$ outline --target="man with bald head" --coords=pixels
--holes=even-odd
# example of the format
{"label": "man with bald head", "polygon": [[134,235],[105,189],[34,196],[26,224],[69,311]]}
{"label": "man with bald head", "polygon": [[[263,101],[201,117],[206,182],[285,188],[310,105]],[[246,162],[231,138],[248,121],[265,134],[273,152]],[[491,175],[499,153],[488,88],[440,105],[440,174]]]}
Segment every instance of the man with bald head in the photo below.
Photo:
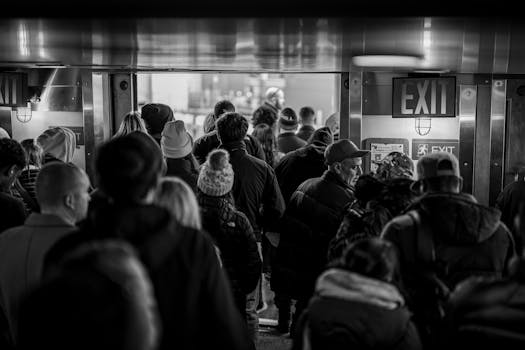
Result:
{"label": "man with bald head", "polygon": [[75,229],[75,224],[86,217],[90,196],[88,192],[90,182],[85,172],[71,163],[52,162],[44,166],[37,177],[36,186],[36,195],[42,212],[31,214],[22,226],[15,227],[5,231],[0,237],[0,301],[1,313],[0,318],[7,322],[5,329],[0,329],[0,336],[8,337],[2,341],[14,344],[17,331],[17,324],[20,299],[28,290],[39,282],[41,274],[44,256],[50,248],[61,238]]}

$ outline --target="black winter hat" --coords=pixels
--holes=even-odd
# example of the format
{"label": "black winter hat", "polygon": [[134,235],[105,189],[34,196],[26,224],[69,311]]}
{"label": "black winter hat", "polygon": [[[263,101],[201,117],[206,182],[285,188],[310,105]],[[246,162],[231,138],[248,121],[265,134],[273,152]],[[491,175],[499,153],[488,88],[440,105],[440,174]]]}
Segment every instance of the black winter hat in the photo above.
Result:
{"label": "black winter hat", "polygon": [[168,106],[164,104],[159,104],[151,103],[143,106],[141,110],[141,116],[145,122],[148,133],[157,139],[160,139],[160,135],[163,131],[164,127],[167,122],[175,120],[172,109]]}

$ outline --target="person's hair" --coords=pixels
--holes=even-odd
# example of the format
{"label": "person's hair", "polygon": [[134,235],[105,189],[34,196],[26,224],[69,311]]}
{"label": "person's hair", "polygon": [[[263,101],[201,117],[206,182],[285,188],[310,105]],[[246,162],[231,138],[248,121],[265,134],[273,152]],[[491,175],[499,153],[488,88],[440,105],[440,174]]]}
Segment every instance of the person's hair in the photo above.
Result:
{"label": "person's hair", "polygon": [[334,266],[372,278],[387,282],[397,281],[399,277],[399,258],[395,247],[390,242],[377,238],[365,238],[357,241],[351,244],[343,253],[342,257],[332,265]]}
{"label": "person's hair", "polygon": [[141,114],[137,111],[132,111],[125,116],[122,121],[117,132],[115,133],[114,137],[118,137],[126,135],[132,132],[137,131],[147,133],[146,127],[144,121],[141,116]]}
{"label": "person's hair", "polygon": [[262,147],[265,154],[266,161],[269,165],[273,167],[275,162],[275,155],[277,151],[277,143],[275,135],[269,125],[262,123],[264,124],[259,124],[253,129],[252,135],[260,142]]}
{"label": "person's hair", "polygon": [[312,107],[306,106],[304,107],[302,107],[299,111],[299,115],[300,119],[304,122],[310,123],[313,122],[315,116],[315,112]]}
{"label": "person's hair", "polygon": [[55,208],[63,206],[63,197],[72,192],[87,181],[87,176],[84,171],[72,163],[50,162],[42,167],[38,174],[36,181],[36,195],[38,202],[42,208]]}
{"label": "person's hair", "polygon": [[203,130],[205,134],[210,132],[214,130],[215,128],[216,117],[213,112],[210,112],[205,118],[203,124]]}
{"label": "person's hair", "polygon": [[41,146],[33,139],[26,139],[21,142],[21,146],[22,146],[25,152],[26,156],[27,165],[33,165],[39,168],[42,166],[43,154],[43,150]]}
{"label": "person's hair", "polygon": [[114,240],[107,240],[83,244],[67,254],[59,265],[44,277],[43,282],[24,299],[20,308],[19,331],[19,345],[21,350],[27,350],[39,348],[61,350],[71,349],[82,350],[154,350],[158,339],[158,318],[150,281],[146,272],[130,245],[122,241]]}
{"label": "person's hair", "polygon": [[200,210],[196,198],[192,189],[181,179],[177,177],[163,177],[160,182],[156,192],[155,201],[157,205],[166,209],[171,213],[180,224],[196,229],[201,229],[201,223]]}
{"label": "person's hair", "polygon": [[152,137],[148,134],[140,132],[134,132],[127,135],[113,139],[101,145],[98,151],[95,163],[97,175],[97,181],[99,186],[104,193],[115,201],[125,201],[139,203],[147,196],[150,191],[156,188],[159,178],[165,169],[165,165],[160,147]]}
{"label": "person's hair", "polygon": [[221,143],[225,143],[238,141],[242,141],[246,136],[248,129],[248,122],[245,117],[238,113],[234,112],[229,112],[222,115],[216,122],[216,126],[217,130]]}
{"label": "person's hair", "polygon": [[357,180],[355,186],[355,196],[363,205],[374,199],[378,198],[385,189],[386,185],[377,179],[371,174],[360,175]]}
{"label": "person's hair", "polygon": [[424,191],[427,192],[454,192],[458,189],[461,190],[461,179],[455,176],[441,176],[437,177],[423,179],[422,181],[425,188]]}
{"label": "person's hair", "polygon": [[222,100],[218,102],[217,102],[214,107],[214,114],[216,119],[220,117],[223,114],[229,112],[236,112],[235,107],[230,101],[226,100]]}
{"label": "person's hair", "polygon": [[19,169],[23,169],[26,165],[26,155],[20,143],[14,140],[6,138],[2,138],[4,139],[0,139],[0,171],[4,170],[14,165],[18,167]]}
{"label": "person's hair", "polygon": [[266,124],[272,128],[274,128],[276,124],[278,117],[276,113],[272,110],[268,108],[264,107],[259,107],[253,112],[252,119],[252,123],[253,127],[255,127],[260,124]]}

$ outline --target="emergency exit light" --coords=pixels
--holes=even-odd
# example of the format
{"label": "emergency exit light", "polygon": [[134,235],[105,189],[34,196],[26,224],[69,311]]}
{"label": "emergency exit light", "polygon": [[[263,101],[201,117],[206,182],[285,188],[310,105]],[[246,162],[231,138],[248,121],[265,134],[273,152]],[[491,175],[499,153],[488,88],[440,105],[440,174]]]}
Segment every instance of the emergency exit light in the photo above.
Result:
{"label": "emergency exit light", "polygon": [[352,56],[352,62],[355,66],[364,67],[391,67],[414,68],[418,68],[423,62],[423,58],[418,56],[404,55],[362,55],[358,56]]}

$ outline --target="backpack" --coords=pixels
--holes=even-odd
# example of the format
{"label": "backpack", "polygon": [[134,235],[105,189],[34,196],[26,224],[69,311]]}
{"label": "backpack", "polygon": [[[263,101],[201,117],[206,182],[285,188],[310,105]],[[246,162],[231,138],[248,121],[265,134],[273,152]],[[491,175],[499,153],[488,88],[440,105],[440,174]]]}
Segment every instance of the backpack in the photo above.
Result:
{"label": "backpack", "polygon": [[418,286],[412,296],[412,307],[415,312],[414,320],[419,329],[423,342],[430,346],[435,345],[440,341],[440,334],[445,316],[445,306],[450,294],[450,290],[447,284],[444,282],[447,272],[446,266],[440,266],[436,261],[435,247],[432,229],[425,222],[418,211],[412,210],[406,214],[413,220],[416,240],[416,252],[417,266],[412,266],[418,282]]}

